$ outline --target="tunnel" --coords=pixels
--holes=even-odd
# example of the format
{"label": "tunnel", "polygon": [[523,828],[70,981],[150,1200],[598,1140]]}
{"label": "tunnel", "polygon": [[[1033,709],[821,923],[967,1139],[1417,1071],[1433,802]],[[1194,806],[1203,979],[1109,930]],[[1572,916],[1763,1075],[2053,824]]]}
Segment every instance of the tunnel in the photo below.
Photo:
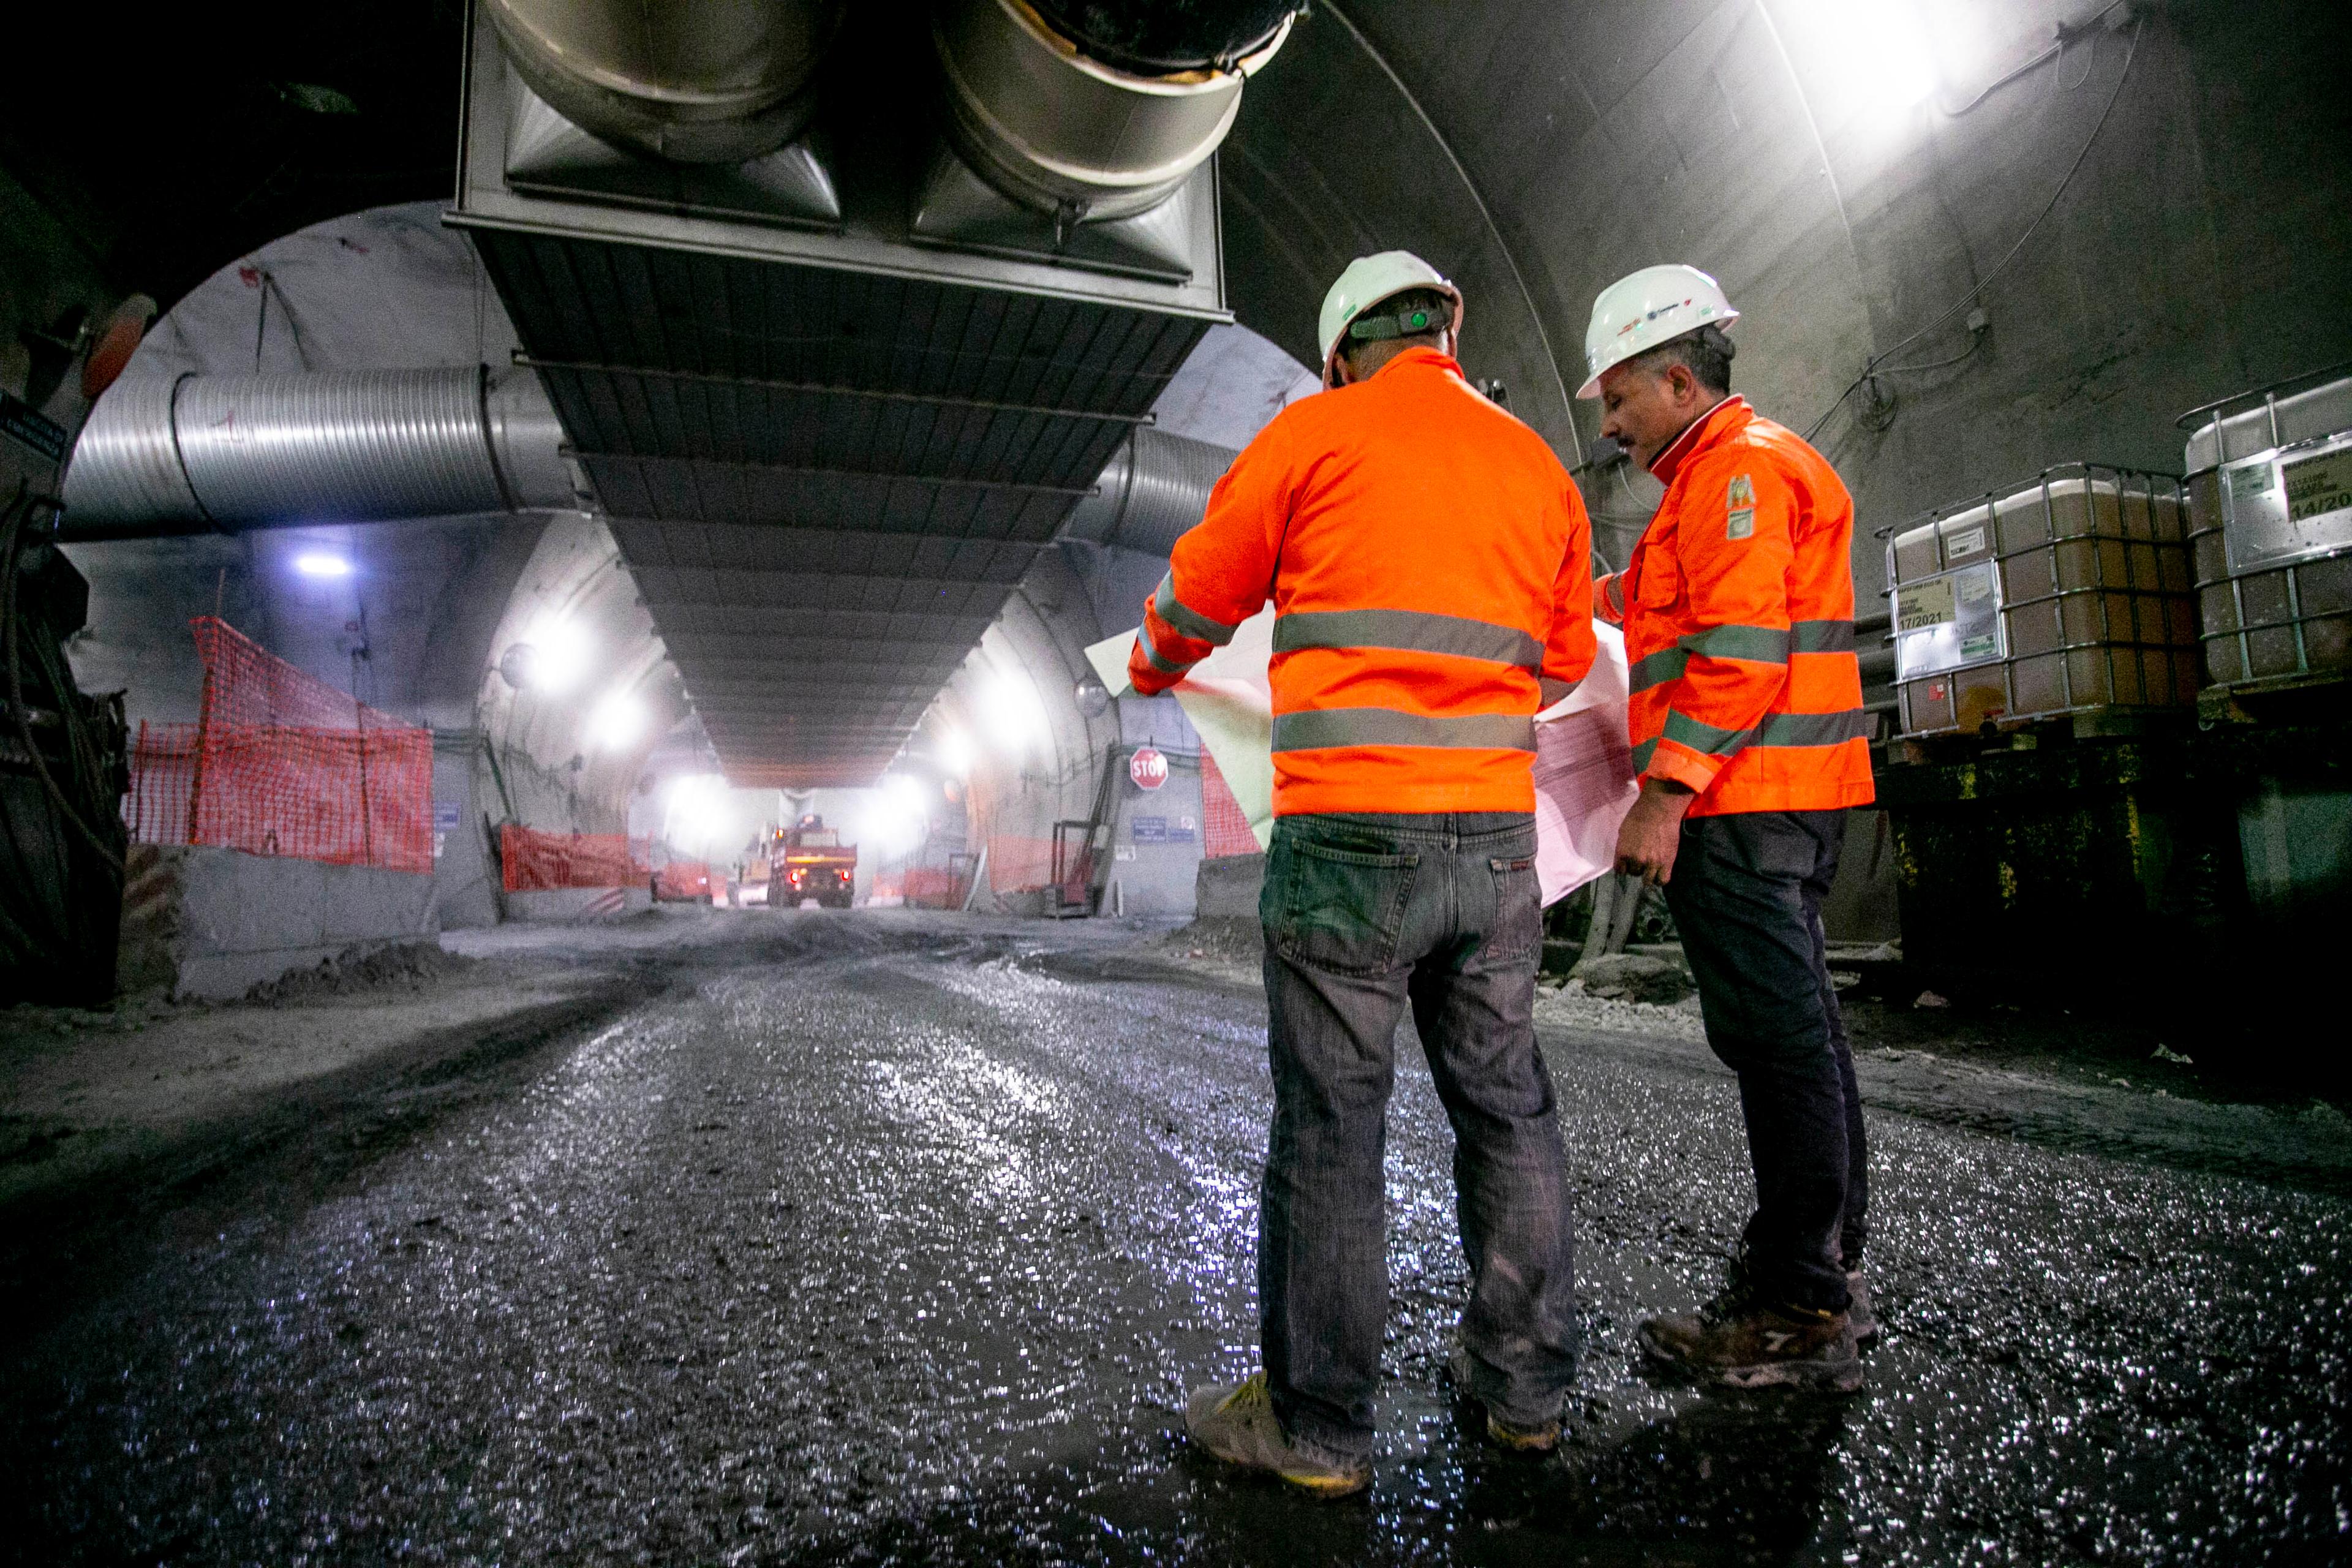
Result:
{"label": "tunnel", "polygon": [[[2334,973],[2352,886],[2352,177],[2342,6],[2305,0],[477,0],[316,8],[264,0],[237,13],[90,8],[26,16],[0,142],[0,1187],[15,1290],[5,1370],[19,1560],[47,1563],[2317,1563],[2352,1555],[2344,1382],[2352,1101]],[[1828,1243],[1775,1226],[1837,1191]],[[1771,1347],[1705,1362],[1750,1316]],[[1508,1248],[1557,1234],[1556,1280]]]}

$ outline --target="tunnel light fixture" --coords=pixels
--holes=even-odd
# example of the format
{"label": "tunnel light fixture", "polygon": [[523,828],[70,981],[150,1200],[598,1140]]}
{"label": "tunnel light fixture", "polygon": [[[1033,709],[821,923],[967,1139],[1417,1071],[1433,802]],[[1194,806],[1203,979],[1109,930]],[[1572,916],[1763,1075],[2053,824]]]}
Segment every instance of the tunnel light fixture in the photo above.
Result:
{"label": "tunnel light fixture", "polygon": [[585,671],[593,655],[593,645],[583,627],[571,618],[549,615],[535,622],[523,640],[532,648],[529,679],[533,690],[554,695],[573,688]]}
{"label": "tunnel light fixture", "polygon": [[318,579],[338,579],[352,576],[354,572],[353,564],[346,556],[328,551],[306,551],[293,556],[292,566],[296,573],[304,576]]}
{"label": "tunnel light fixture", "polygon": [[663,837],[676,848],[709,853],[735,840],[730,823],[730,787],[721,774],[688,774],[672,777],[663,788],[664,812]]}
{"label": "tunnel light fixture", "polygon": [[598,703],[590,715],[591,739],[602,748],[612,751],[624,750],[637,741],[645,731],[646,716],[643,703],[630,693],[615,693]]}
{"label": "tunnel light fixture", "polygon": [[983,720],[987,730],[1000,748],[1016,754],[1025,754],[1032,745],[1046,732],[1046,718],[1034,684],[1024,674],[999,671],[982,688]]}
{"label": "tunnel light fixture", "polygon": [[973,760],[971,742],[962,730],[953,725],[943,725],[937,733],[934,747],[934,754],[941,769],[950,775],[960,778],[969,775]]}
{"label": "tunnel light fixture", "polygon": [[711,812],[724,804],[729,786],[724,777],[718,774],[688,774],[672,777],[665,789],[667,807],[674,812]]}
{"label": "tunnel light fixture", "polygon": [[1914,0],[1816,0],[1820,24],[1807,40],[1832,57],[1831,79],[1852,85],[1864,105],[1883,114],[1902,114],[1926,104],[1941,88],[1937,54]]}
{"label": "tunnel light fixture", "polygon": [[929,829],[929,790],[921,780],[908,773],[888,773],[870,795],[863,816],[862,840],[872,844],[879,854],[894,857],[909,853],[923,843]]}

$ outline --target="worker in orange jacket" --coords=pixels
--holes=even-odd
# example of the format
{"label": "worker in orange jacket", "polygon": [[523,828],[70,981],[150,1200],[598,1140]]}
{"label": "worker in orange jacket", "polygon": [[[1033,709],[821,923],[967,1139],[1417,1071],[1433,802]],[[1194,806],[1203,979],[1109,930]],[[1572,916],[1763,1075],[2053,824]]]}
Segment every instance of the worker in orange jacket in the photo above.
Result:
{"label": "worker in orange jacket", "polygon": [[1409,1004],[1458,1142],[1459,1217],[1473,1282],[1454,1375],[1501,1444],[1550,1448],[1574,1369],[1570,1192],[1552,1086],[1534,1039],[1531,1004],[1542,939],[1533,822],[1534,713],[1584,677],[1594,657],[1587,519],[1577,489],[1543,439],[1468,384],[1453,355],[1463,308],[1456,289],[1419,258],[1393,251],[1354,262],[1327,297],[1321,320],[1326,392],[1286,408],[1233,463],[1147,605],[1129,670],[1139,692],[1164,691],[1272,599],[1276,612],[1271,673],[1276,821],[1261,906],[1276,1108],[1262,1195],[1258,1260],[1264,1371],[1239,1385],[1200,1390],[1187,1413],[1192,1439],[1223,1457],[1328,1494],[1365,1485],[1387,1306],[1383,1148],[1395,1030]]}
{"label": "worker in orange jacket", "polygon": [[1733,311],[1713,278],[1685,266],[1636,271],[1600,295],[1587,338],[1591,378],[1579,395],[1603,400],[1604,430],[1667,487],[1626,571],[1596,584],[1596,612],[1623,626],[1631,679],[1630,732],[1642,790],[1620,833],[1618,868],[1662,885],[1698,986],[1710,1047],[1738,1072],[1759,1197],[1726,1292],[1696,1314],[1653,1318],[1641,1330],[1646,1348],[1663,1359],[1731,1385],[1859,1386],[1859,1342],[1875,1334],[1860,1265],[1866,1217],[1866,1149],[1851,1056],[1826,962],[1820,906],[1834,877],[1847,810],[1874,798],[1853,626],[1852,499],[1831,467],[1811,446],[1729,393]]}

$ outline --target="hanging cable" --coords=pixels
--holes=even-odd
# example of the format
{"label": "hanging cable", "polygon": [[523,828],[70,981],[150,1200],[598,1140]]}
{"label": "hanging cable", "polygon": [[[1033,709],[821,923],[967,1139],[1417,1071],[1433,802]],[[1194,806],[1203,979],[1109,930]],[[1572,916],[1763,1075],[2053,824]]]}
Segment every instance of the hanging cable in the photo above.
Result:
{"label": "hanging cable", "polygon": [[[1949,108],[1938,102],[1935,107],[1948,118],[1958,118],[1976,109],[1996,92],[2034,71],[2037,68],[2054,59],[2062,59],[2065,50],[2076,39],[2090,35],[2105,17],[2132,0],[2109,0],[2108,4],[2074,25],[2059,24],[2053,41],[2045,48],[1986,86],[1962,104]],[[2088,66],[2083,79],[2072,84],[2059,83],[2071,90],[2080,88],[2088,80]]]}
{"label": "hanging cable", "polygon": [[1881,369],[1887,360],[1942,328],[1976,302],[1990,286],[2012,265],[2063,198],[2095,145],[2128,81],[2146,25],[2145,14],[2137,16],[2117,81],[2091,132],[2047,201],[2001,259],[1968,291],[1932,321],[1868,361],[1864,371],[1834,398],[1823,415],[1806,431],[1804,438],[1811,443],[1853,394],[1877,375],[1935,366]]}

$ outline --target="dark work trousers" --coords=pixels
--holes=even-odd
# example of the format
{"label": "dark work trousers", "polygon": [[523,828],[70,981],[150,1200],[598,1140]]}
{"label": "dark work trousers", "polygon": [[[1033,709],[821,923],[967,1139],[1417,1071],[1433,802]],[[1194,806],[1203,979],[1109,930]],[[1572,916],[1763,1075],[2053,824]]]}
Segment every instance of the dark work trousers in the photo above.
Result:
{"label": "dark work trousers", "polygon": [[1665,894],[1698,987],[1709,1046],[1738,1074],[1759,1200],[1745,1234],[1746,1268],[1755,1289],[1775,1302],[1839,1311],[1848,1304],[1844,1272],[1859,1266],[1866,1232],[1867,1184],[1864,1124],[1847,1037],[1827,965],[1820,907],[1833,880],[1846,826],[1844,811],[1740,813],[1685,818]]}
{"label": "dark work trousers", "polygon": [[1261,904],[1275,1110],[1262,1196],[1258,1264],[1263,1353],[1276,1409],[1293,1440],[1310,1452],[1349,1460],[1367,1454],[1389,1308],[1384,1155],[1396,1031],[1409,1002],[1454,1141],[1457,1215],[1472,1281],[1463,1325],[1481,1401],[1504,1419],[1532,1426],[1557,1420],[1575,1370],[1570,1194],[1554,1091],[1534,1037],[1531,1006],[1542,937],[1532,817],[1523,814],[1283,816],[1276,825]]}

